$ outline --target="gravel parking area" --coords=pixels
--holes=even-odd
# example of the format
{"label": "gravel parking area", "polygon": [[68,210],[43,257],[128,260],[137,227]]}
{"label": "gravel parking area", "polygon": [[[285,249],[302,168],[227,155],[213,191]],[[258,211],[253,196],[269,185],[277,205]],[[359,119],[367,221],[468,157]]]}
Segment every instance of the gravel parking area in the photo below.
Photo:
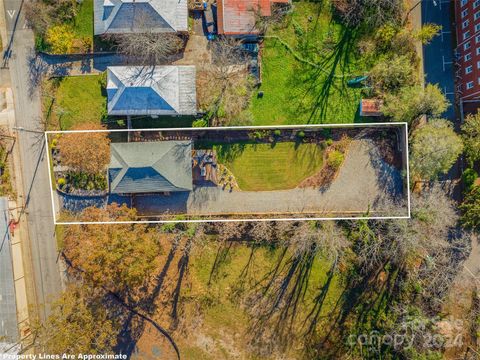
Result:
{"label": "gravel parking area", "polygon": [[289,190],[269,191],[225,191],[215,187],[198,187],[189,193],[179,193],[168,196],[137,196],[134,205],[142,215],[156,215],[164,213],[185,213],[191,215],[254,214],[258,213],[263,214],[286,213],[297,214],[302,213],[343,214],[354,213],[363,213],[369,210],[388,215],[407,215],[406,203],[392,214],[391,206],[386,205],[391,199],[400,200],[403,195],[403,183],[400,171],[384,162],[372,141],[367,139],[358,139],[352,141],[343,164],[336,178],[327,189],[305,188],[297,188]]}

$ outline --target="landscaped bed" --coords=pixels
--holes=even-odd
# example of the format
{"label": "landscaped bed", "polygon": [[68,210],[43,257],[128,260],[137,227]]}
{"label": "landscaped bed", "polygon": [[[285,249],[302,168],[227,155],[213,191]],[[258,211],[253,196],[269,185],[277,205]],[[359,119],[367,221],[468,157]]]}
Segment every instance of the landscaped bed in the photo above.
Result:
{"label": "landscaped bed", "polygon": [[[36,48],[41,51],[56,54],[88,53],[92,51],[93,47],[94,32],[93,25],[93,0],[85,0],[77,1],[67,5],[61,3],[49,2],[41,0],[36,3],[28,5],[26,11],[35,31],[36,39]],[[49,24],[45,29],[44,23]]]}
{"label": "landscaped bed", "polygon": [[[284,22],[268,31],[263,43],[262,60],[262,84],[252,99],[251,108],[255,125],[321,123],[351,123],[359,119],[357,112],[362,90],[357,88],[349,88],[346,83],[352,76],[365,74],[371,65],[357,53],[357,33],[346,29],[332,18],[330,2],[294,2],[294,9]],[[263,92],[263,97],[257,97],[259,91]]]}

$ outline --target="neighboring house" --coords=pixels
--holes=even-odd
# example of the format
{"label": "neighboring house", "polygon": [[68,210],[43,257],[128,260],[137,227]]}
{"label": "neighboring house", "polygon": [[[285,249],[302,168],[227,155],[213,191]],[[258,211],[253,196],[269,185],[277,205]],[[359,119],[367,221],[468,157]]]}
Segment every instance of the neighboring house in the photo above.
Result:
{"label": "neighboring house", "polygon": [[196,115],[196,74],[194,66],[157,66],[153,67],[137,66],[116,66],[107,68],[107,79],[108,115]]}
{"label": "neighboring house", "polygon": [[256,35],[260,32],[256,28],[257,17],[260,16],[266,17],[272,15],[272,5],[276,3],[281,4],[288,4],[291,0],[217,0],[217,32],[221,35],[233,35],[237,36],[252,35]]}
{"label": "neighboring house", "polygon": [[20,339],[17,318],[17,312],[14,279],[11,245],[9,229],[9,220],[8,197],[1,197],[0,200],[0,355],[10,349],[14,349],[16,344]]}
{"label": "neighboring house", "polygon": [[110,192],[114,194],[157,193],[163,193],[189,191],[193,190],[192,175],[192,141],[159,141],[157,142],[145,142],[111,143],[111,159],[108,171]]}
{"label": "neighboring house", "polygon": [[107,34],[141,32],[188,32],[188,13],[187,0],[94,0],[94,35]]}
{"label": "neighboring house", "polygon": [[455,10],[455,17],[457,44],[456,52],[456,63],[458,66],[456,72],[458,97],[461,102],[480,101],[480,0],[458,0],[454,2]]}

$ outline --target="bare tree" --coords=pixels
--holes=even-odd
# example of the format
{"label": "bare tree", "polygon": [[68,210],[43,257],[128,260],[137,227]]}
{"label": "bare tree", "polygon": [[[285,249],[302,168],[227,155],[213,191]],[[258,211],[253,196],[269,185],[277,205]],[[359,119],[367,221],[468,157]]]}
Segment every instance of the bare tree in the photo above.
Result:
{"label": "bare tree", "polygon": [[234,125],[247,124],[251,122],[251,116],[246,110],[249,104],[253,87],[253,80],[249,74],[247,62],[247,54],[240,48],[241,43],[237,40],[224,38],[214,42],[212,46],[213,58],[213,62],[200,67],[197,73],[197,98],[201,109],[207,113],[208,119],[213,126],[224,125]]}
{"label": "bare tree", "polygon": [[169,57],[179,52],[185,46],[185,39],[173,33],[158,33],[153,30],[151,16],[148,12],[138,10],[132,18],[131,32],[122,34],[108,34],[103,36],[107,41],[111,41],[115,43],[118,52],[124,55],[135,59],[145,65],[155,65],[164,63]]}

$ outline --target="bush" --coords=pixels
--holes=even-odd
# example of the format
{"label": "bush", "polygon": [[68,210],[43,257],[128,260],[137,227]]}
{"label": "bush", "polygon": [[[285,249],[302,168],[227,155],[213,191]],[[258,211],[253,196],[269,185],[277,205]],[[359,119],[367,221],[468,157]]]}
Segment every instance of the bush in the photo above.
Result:
{"label": "bush", "polygon": [[327,139],[325,142],[327,146],[331,146],[333,143],[333,139],[329,138],[331,139]]}
{"label": "bush", "polygon": [[58,141],[59,140],[55,138],[51,141],[53,142],[51,143],[53,148],[55,148],[57,145]]}
{"label": "bush", "polygon": [[327,164],[336,170],[338,170],[342,164],[344,160],[344,154],[337,150],[334,150],[328,154]]}
{"label": "bush", "polygon": [[274,135],[278,137],[281,136],[281,130],[278,129],[274,131]]}
{"label": "bush", "polygon": [[70,53],[72,50],[75,37],[72,27],[63,23],[62,25],[56,25],[48,29],[46,35],[46,41],[52,53],[57,54],[63,54]]}
{"label": "bush", "polygon": [[59,178],[57,181],[58,186],[61,188],[66,184],[66,179],[62,177],[63,178]]}
{"label": "bush", "polygon": [[463,181],[467,192],[471,190],[475,181],[478,177],[478,176],[477,172],[473,169],[471,168],[469,168],[465,170],[462,175],[462,179]]}
{"label": "bush", "polygon": [[192,127],[207,127],[208,125],[207,121],[204,119],[197,119],[199,120],[195,120],[192,124]]}
{"label": "bush", "polygon": [[301,139],[303,139],[305,137],[305,133],[304,131],[300,131],[296,133],[296,136]]}

